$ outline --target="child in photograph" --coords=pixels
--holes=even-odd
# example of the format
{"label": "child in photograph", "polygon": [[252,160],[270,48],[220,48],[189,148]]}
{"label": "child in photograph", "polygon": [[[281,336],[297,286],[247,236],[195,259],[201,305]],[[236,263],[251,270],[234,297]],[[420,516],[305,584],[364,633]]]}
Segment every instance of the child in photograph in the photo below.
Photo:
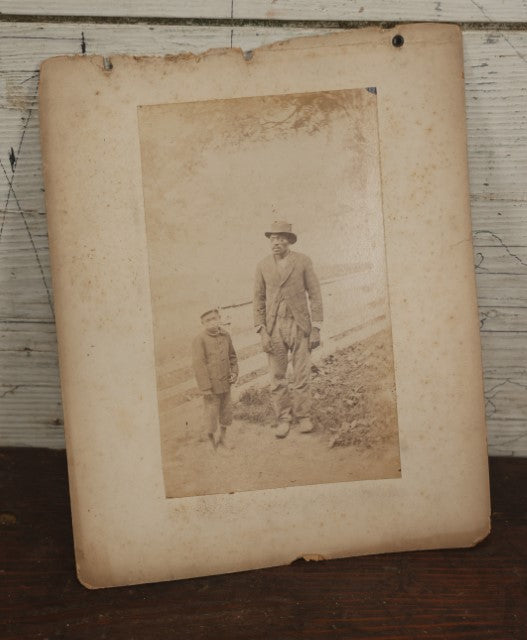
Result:
{"label": "child in photograph", "polygon": [[199,389],[203,395],[204,405],[204,421],[209,439],[215,450],[218,445],[226,445],[225,439],[227,427],[232,423],[231,393],[230,388],[236,381],[238,377],[238,365],[236,353],[229,333],[222,328],[220,314],[218,309],[212,309],[205,312],[200,316],[203,329],[195,338],[192,345],[192,354],[193,366],[197,384]]}

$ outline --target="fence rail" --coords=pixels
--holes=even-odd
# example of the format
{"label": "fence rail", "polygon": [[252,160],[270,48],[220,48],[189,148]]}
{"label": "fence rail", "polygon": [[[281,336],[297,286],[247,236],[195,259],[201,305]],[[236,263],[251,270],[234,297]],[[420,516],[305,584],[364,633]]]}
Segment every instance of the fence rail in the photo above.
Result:
{"label": "fence rail", "polygon": [[[387,299],[378,283],[375,283],[375,274],[371,267],[355,273],[326,281],[321,283],[325,317],[322,334],[322,346],[313,353],[314,362],[330,354],[389,326],[389,312]],[[265,382],[267,370],[267,355],[261,351],[258,336],[253,328],[251,303],[231,306],[224,318],[227,322],[238,357],[239,365],[239,380],[233,391],[235,399],[250,385],[260,385]],[[179,360],[158,368],[157,382],[160,415],[170,414],[179,407],[198,398],[200,394],[195,382],[190,353],[183,361]]]}

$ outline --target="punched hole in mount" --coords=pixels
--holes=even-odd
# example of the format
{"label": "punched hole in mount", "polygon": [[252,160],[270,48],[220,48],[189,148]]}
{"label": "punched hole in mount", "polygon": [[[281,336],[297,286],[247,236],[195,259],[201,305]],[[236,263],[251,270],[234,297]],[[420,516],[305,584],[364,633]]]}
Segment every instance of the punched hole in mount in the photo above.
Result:
{"label": "punched hole in mount", "polygon": [[399,47],[403,46],[404,42],[404,38],[402,35],[398,34],[392,38],[392,45],[395,47]]}

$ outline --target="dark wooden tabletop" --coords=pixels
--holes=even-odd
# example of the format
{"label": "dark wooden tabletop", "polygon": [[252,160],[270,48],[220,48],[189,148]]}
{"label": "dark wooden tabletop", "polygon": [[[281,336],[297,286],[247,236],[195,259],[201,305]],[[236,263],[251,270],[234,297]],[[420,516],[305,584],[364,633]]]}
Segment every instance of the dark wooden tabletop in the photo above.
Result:
{"label": "dark wooden tabletop", "polygon": [[403,553],[319,562],[297,562],[284,567],[172,582],[90,591],[81,586],[75,575],[65,452],[40,449],[1,449],[0,484],[2,491],[0,521],[0,572],[1,594],[0,639],[19,640],[27,638],[118,639],[278,639],[348,639],[373,638],[381,640],[426,639],[527,639],[527,459],[493,458],[490,464],[494,527],[490,537],[472,549]]}

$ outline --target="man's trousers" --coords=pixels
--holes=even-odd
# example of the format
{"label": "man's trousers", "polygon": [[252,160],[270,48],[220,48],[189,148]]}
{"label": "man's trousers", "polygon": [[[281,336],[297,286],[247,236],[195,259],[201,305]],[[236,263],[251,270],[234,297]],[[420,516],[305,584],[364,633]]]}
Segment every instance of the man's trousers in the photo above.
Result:
{"label": "man's trousers", "polygon": [[[278,316],[271,335],[272,352],[268,354],[271,383],[271,398],[276,417],[279,422],[290,421],[294,418],[299,419],[310,416],[311,406],[310,376],[311,360],[309,346],[309,339],[299,327],[291,316],[283,317]],[[289,386],[286,377],[289,353],[291,353],[292,367],[292,380]]]}

